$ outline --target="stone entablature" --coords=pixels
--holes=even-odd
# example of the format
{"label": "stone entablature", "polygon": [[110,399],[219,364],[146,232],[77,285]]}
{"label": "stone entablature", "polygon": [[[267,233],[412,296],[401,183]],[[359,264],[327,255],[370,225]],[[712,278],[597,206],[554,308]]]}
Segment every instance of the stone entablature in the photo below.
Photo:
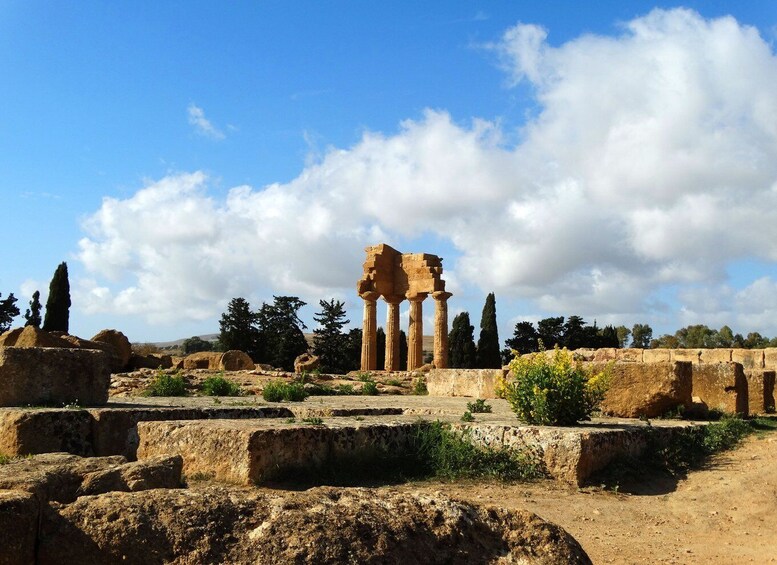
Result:
{"label": "stone entablature", "polygon": [[403,254],[384,243],[366,248],[367,257],[363,266],[363,276],[357,283],[357,292],[364,301],[361,371],[377,370],[377,322],[376,301],[381,297],[387,304],[387,315],[385,371],[399,371],[399,304],[406,299],[410,302],[410,317],[408,335],[408,370],[415,370],[423,364],[423,302],[430,294],[435,302],[434,365],[438,368],[447,368],[448,352],[447,338],[448,334],[447,299],[452,295],[445,291],[445,282],[442,278],[442,258],[426,253]]}

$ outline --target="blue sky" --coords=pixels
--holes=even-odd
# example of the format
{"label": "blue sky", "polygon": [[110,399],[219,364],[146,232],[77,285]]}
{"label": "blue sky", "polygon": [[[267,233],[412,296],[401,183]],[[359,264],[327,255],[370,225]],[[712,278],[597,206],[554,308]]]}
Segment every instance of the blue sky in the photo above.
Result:
{"label": "blue sky", "polygon": [[345,299],[353,322],[362,318],[355,290],[365,245],[385,241],[404,251],[443,255],[453,312],[468,310],[477,324],[486,292],[495,291],[502,340],[518,320],[575,314],[600,324],[647,322],[660,334],[694,322],[777,336],[777,158],[777,60],[774,48],[777,8],[773,2],[693,2],[678,4],[612,1],[581,9],[578,2],[218,2],[53,3],[0,0],[0,181],[6,242],[0,251],[0,293],[15,293],[23,309],[35,288],[45,294],[56,264],[67,260],[73,292],[71,331],[87,338],[106,326],[121,329],[134,341],[158,341],[217,331],[217,319],[230,297],[244,296],[257,306],[277,294],[297,294],[309,303],[302,315],[310,324],[319,298]]}

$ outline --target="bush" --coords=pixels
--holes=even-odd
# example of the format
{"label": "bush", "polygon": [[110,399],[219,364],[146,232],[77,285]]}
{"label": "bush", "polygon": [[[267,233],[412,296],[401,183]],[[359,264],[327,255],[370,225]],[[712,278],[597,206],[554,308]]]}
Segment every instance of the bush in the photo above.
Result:
{"label": "bush", "polygon": [[362,394],[371,396],[378,395],[378,390],[377,385],[374,381],[370,380],[368,381],[364,381],[362,387]]}
{"label": "bush", "polygon": [[509,402],[513,410],[521,421],[531,424],[546,425],[572,425],[582,420],[587,420],[602,400],[607,388],[609,371],[596,373],[594,369],[584,367],[581,362],[574,360],[572,354],[565,349],[556,348],[551,356],[543,351],[526,357],[515,357],[509,364],[510,374],[500,391]]}
{"label": "bush", "polygon": [[423,375],[419,375],[413,382],[413,395],[428,395],[428,390],[425,377]]}
{"label": "bush", "polygon": [[460,420],[463,422],[473,422],[475,419],[471,412],[469,411],[465,411],[461,417]]}
{"label": "bush", "polygon": [[266,384],[262,392],[263,399],[270,402],[279,402],[284,400],[288,401],[297,402],[304,401],[308,394],[301,383],[291,382],[293,383],[287,383],[283,381],[271,381]]}
{"label": "bush", "polygon": [[467,408],[470,413],[491,413],[492,409],[491,405],[487,404],[484,399],[478,399],[473,402],[467,403]]}
{"label": "bush", "polygon": [[241,392],[239,385],[219,375],[206,378],[202,384],[202,389],[203,393],[209,396],[240,396]]}
{"label": "bush", "polygon": [[186,387],[186,382],[183,376],[177,373],[172,375],[160,371],[151,382],[145,392],[145,395],[159,397],[169,397],[186,396],[187,392]]}

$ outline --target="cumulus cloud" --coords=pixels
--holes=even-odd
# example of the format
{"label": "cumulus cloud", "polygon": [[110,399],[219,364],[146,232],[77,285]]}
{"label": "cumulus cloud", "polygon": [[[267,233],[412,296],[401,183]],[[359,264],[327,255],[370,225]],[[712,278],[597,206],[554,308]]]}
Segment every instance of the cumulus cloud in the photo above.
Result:
{"label": "cumulus cloud", "polygon": [[203,109],[192,103],[187,108],[187,112],[189,124],[193,126],[198,134],[215,140],[223,140],[225,137],[224,133],[214,126],[206,117]]}
{"label": "cumulus cloud", "polygon": [[657,303],[655,293],[666,285],[700,284],[725,285],[726,266],[738,257],[777,258],[777,58],[756,30],[727,17],[708,21],[690,10],[655,11],[625,24],[618,36],[586,35],[557,46],[551,45],[552,30],[519,23],[494,44],[513,83],[529,82],[539,110],[522,128],[519,144],[507,145],[499,124],[476,119],[460,124],[444,111],[428,109],[420,119],[404,121],[393,136],[369,131],[349,149],[331,149],[288,184],[233,188],[222,202],[208,195],[208,178],[201,172],[172,175],[148,184],[127,200],[105,198],[100,209],[87,220],[79,256],[92,276],[112,281],[92,304],[161,319],[212,315],[224,300],[262,287],[309,297],[350,294],[365,246],[382,240],[404,249],[430,234],[451,244],[459,254],[446,262],[446,269],[460,285],[472,285],[529,300],[540,310],[606,317],[644,313]]}

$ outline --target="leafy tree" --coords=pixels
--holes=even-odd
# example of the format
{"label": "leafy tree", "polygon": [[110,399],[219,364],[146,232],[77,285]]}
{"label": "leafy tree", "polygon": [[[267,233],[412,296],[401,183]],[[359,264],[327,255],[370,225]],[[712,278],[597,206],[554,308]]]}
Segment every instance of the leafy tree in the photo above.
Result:
{"label": "leafy tree", "polygon": [[382,327],[378,327],[376,331],[376,366],[378,370],[382,370],[385,366],[386,348],[386,335],[384,330]]}
{"label": "leafy tree", "polygon": [[345,357],[344,368],[345,372],[359,370],[361,365],[362,332],[362,328],[352,328],[346,336],[345,347]]}
{"label": "leafy tree", "polygon": [[674,335],[665,334],[655,339],[650,340],[650,348],[666,348],[673,349],[680,348],[680,342],[678,338]]}
{"label": "leafy tree", "polygon": [[39,299],[40,297],[40,293],[37,289],[32,295],[32,299],[29,303],[31,307],[25,311],[24,317],[26,321],[24,326],[33,326],[37,328],[40,328],[42,321],[41,312],[42,306]]}
{"label": "leafy tree", "polygon": [[47,299],[45,316],[42,329],[48,331],[61,331],[67,333],[69,328],[69,309],[71,305],[70,288],[68,277],[68,271],[66,262],[62,262],[56,269],[54,274],[50,283],[48,299]]}
{"label": "leafy tree", "polygon": [[[11,292],[6,299],[0,300],[0,333],[7,331],[11,326],[13,319],[21,313],[15,304],[17,300]],[[1,292],[0,296],[2,296]]]}
{"label": "leafy tree", "polygon": [[734,347],[735,340],[734,335],[732,329],[727,325],[725,325],[719,329],[717,333],[717,338],[715,343],[715,347],[720,348],[727,348]]}
{"label": "leafy tree", "polygon": [[679,329],[675,334],[680,348],[714,348],[717,340],[715,331],[702,324],[692,325]]}
{"label": "leafy tree", "polygon": [[653,332],[652,328],[647,324],[640,324],[638,323],[633,326],[631,333],[632,337],[631,348],[647,348],[652,347],[651,343]]}
{"label": "leafy tree", "polygon": [[508,349],[517,351],[522,354],[534,352],[538,351],[538,334],[532,323],[528,321],[522,321],[515,324],[513,337],[505,340],[505,344]]}
{"label": "leafy tree", "polygon": [[348,335],[344,333],[343,329],[350,321],[346,317],[344,302],[331,299],[330,301],[320,300],[321,311],[314,315],[314,319],[320,326],[314,330],[313,345],[313,353],[319,357],[321,371],[327,373],[344,373],[349,370],[347,345],[348,347]]}
{"label": "leafy tree", "polygon": [[615,328],[619,344],[618,348],[624,348],[626,347],[632,332],[626,326],[620,325]]}
{"label": "leafy tree", "polygon": [[399,349],[399,365],[401,369],[407,368],[408,360],[408,344],[407,337],[404,330],[400,330]]}
{"label": "leafy tree", "polygon": [[607,325],[599,333],[599,338],[597,347],[609,347],[616,348],[620,347],[620,343],[618,337],[616,328],[611,325]]}
{"label": "leafy tree", "polygon": [[755,349],[767,347],[769,343],[769,339],[764,337],[758,332],[750,332],[744,340],[744,344],[745,348],[751,349]]}
{"label": "leafy tree", "polygon": [[182,350],[185,355],[187,355],[198,352],[211,351],[214,349],[214,345],[210,342],[202,339],[198,336],[193,336],[184,340],[182,344]]}
{"label": "leafy tree", "polygon": [[495,296],[493,292],[487,295],[482,314],[480,326],[481,330],[477,348],[477,368],[501,368],[501,355],[499,343],[496,316]]}
{"label": "leafy tree", "polygon": [[477,355],[474,340],[474,328],[471,324],[468,312],[462,312],[454,317],[451,331],[449,335],[449,363],[451,368],[474,368],[477,361]]}
{"label": "leafy tree", "polygon": [[260,336],[260,340],[264,347],[264,361],[288,371],[293,370],[295,358],[309,349],[302,330],[306,327],[297,314],[298,310],[306,304],[297,297],[285,296],[274,296],[273,305],[263,304],[257,315]]}
{"label": "leafy tree", "polygon": [[257,315],[251,311],[249,303],[242,297],[232,298],[228,305],[227,312],[223,313],[219,322],[220,328],[219,341],[224,350],[241,350],[250,356],[254,362],[263,362],[263,351],[257,321]]}
{"label": "leafy tree", "polygon": [[549,317],[538,322],[538,336],[541,341],[545,349],[553,349],[557,344],[561,347],[565,346],[564,339],[564,316],[558,317]]}

